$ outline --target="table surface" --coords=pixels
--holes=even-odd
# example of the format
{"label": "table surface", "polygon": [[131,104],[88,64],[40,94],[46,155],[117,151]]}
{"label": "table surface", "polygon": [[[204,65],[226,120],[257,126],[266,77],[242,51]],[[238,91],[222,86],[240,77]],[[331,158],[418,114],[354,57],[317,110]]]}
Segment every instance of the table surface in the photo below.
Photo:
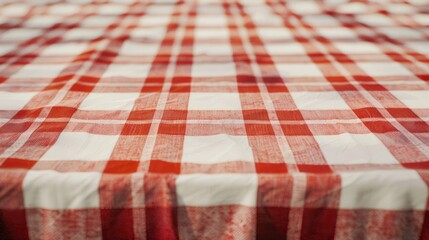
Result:
{"label": "table surface", "polygon": [[429,239],[428,185],[429,176],[429,3],[425,1],[363,1],[191,0],[105,1],[75,0],[71,1],[1,1],[0,6],[0,235],[16,239],[105,238],[146,239],[315,239],[416,239]]}

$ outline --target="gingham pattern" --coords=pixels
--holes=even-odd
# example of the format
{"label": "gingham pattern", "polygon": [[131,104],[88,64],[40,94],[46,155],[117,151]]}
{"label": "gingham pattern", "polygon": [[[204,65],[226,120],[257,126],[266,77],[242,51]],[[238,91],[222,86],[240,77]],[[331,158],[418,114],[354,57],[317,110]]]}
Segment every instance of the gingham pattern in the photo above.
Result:
{"label": "gingham pattern", "polygon": [[314,1],[246,0],[98,0],[74,0],[70,1],[1,1],[0,13],[0,239],[328,239],[429,239],[428,185],[429,181],[429,5],[427,0],[394,1],[390,0],[356,1],[336,0]]}

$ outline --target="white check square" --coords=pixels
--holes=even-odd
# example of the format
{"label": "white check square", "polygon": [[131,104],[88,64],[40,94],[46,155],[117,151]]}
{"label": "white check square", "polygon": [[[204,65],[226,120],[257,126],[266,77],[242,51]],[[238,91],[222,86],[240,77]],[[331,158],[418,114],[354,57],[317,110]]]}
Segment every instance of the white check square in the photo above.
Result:
{"label": "white check square", "polygon": [[18,41],[22,41],[30,39],[35,37],[41,34],[43,32],[39,29],[32,29],[16,28],[18,29],[13,29],[3,32],[0,36],[0,40],[5,41],[11,41],[15,42]]}
{"label": "white check square", "polygon": [[318,29],[319,34],[326,38],[331,39],[355,39],[356,37],[356,33],[349,29],[342,27],[332,27],[330,28],[322,28]]}
{"label": "white check square", "polygon": [[219,39],[228,40],[229,36],[229,32],[227,28],[197,28],[195,31],[195,37],[197,40],[201,40],[205,39],[206,40]]}
{"label": "white check square", "polygon": [[412,109],[429,109],[429,91],[427,90],[422,90],[414,91],[408,90],[410,91],[405,91],[393,90],[395,91],[390,91],[393,95],[407,106]]}
{"label": "white check square", "polygon": [[176,180],[176,192],[179,206],[216,206],[235,205],[248,206],[252,207],[256,206],[258,182],[256,174],[191,174],[187,175],[179,175]]}
{"label": "white check square", "polygon": [[378,138],[373,134],[355,134],[343,133],[345,134],[333,135],[321,135],[315,136],[316,141],[318,142],[324,156],[329,164],[335,165],[336,164],[342,165],[363,164],[397,164],[398,162],[395,158]]}
{"label": "white check square", "polygon": [[255,13],[251,15],[252,20],[256,26],[263,28],[266,26],[279,26],[279,27],[283,25],[283,20],[281,17],[268,13],[258,12],[260,13]]}
{"label": "white check square", "polygon": [[213,164],[234,161],[240,161],[253,162],[253,153],[246,136],[233,136],[225,134],[216,134],[218,135],[200,136],[185,136],[183,153],[182,162],[201,164]]}
{"label": "white check square", "polygon": [[59,17],[46,15],[44,16],[39,16],[31,17],[31,19],[24,24],[26,27],[35,28],[47,28],[52,26],[55,24],[59,23],[61,20],[61,18]]}
{"label": "white check square", "polygon": [[0,44],[0,56],[8,53],[15,49],[15,48],[19,47],[18,45],[14,44]]}
{"label": "white check square", "polygon": [[153,27],[151,28],[137,28],[131,31],[130,36],[131,34],[131,39],[141,40],[143,39],[160,40],[164,38],[166,33],[166,29],[163,27]]}
{"label": "white check square", "polygon": [[84,161],[104,161],[108,160],[113,150],[119,136],[113,135],[106,135],[92,134],[84,132],[62,132],[52,147],[44,154],[40,160],[45,161],[77,160]]}
{"label": "white check square", "polygon": [[[164,26],[168,24],[170,20],[169,17],[163,16],[150,15],[146,15],[139,19],[138,25],[147,27],[148,26]],[[147,30],[149,30],[148,28]]]}
{"label": "white check square", "polygon": [[91,92],[82,102],[79,107],[79,109],[84,110],[101,110],[112,111],[116,110],[129,111],[133,108],[135,100],[139,97],[139,93],[101,93]]}
{"label": "white check square", "polygon": [[261,27],[263,28],[257,28],[257,30],[258,36],[259,36],[264,40],[287,40],[292,38],[292,35],[290,31],[284,28],[278,27],[280,28],[265,27]]}
{"label": "white check square", "polygon": [[0,110],[20,110],[38,93],[34,92],[8,92],[0,91],[0,100],[1,98],[0,105]]}
{"label": "white check square", "polygon": [[313,64],[288,64],[283,63],[279,64],[275,64],[276,68],[279,73],[281,77],[285,78],[292,77],[322,77],[324,76],[317,66]]}
{"label": "white check square", "polygon": [[380,54],[381,50],[375,45],[370,43],[364,42],[360,41],[362,42],[340,42],[334,43],[334,46],[340,50],[342,52],[348,54]]}
{"label": "white check square", "polygon": [[95,16],[90,16],[86,18],[81,22],[81,26],[86,27],[105,27],[113,23],[117,18],[116,16],[103,16],[93,15]]}
{"label": "white check square", "polygon": [[230,44],[226,43],[222,44],[206,44],[198,43],[194,45],[194,54],[197,55],[232,55],[233,51]]}
{"label": "white check square", "polygon": [[145,78],[148,76],[150,69],[151,65],[149,64],[111,64],[105,72],[102,77],[104,78],[111,77],[119,77],[138,78]]}
{"label": "white check square", "polygon": [[30,9],[30,8],[29,4],[10,4],[12,5],[8,5],[2,6],[1,13],[1,15],[6,16],[20,17],[26,14]]}
{"label": "white check square", "polygon": [[37,208],[57,210],[79,209],[98,208],[100,204],[99,201],[98,186],[101,178],[101,174],[96,172],[74,172],[62,173],[49,170],[43,171],[28,171],[23,181],[23,186],[24,204],[27,209]]}
{"label": "white check square", "polygon": [[350,108],[340,95],[334,91],[330,91],[328,92],[292,92],[290,93],[295,103],[300,110],[350,110]]}
{"label": "white check square", "polygon": [[57,44],[53,44],[47,47],[41,54],[43,56],[71,56],[78,55],[84,51],[86,49],[87,45],[83,43],[59,43]]}
{"label": "white check square", "polygon": [[309,16],[304,16],[303,20],[313,26],[337,26],[339,25],[339,21],[335,18],[327,15],[307,15]]}
{"label": "white check square", "polygon": [[236,74],[235,67],[234,63],[212,63],[202,64],[194,63],[192,66],[192,77],[216,77],[235,76]]}
{"label": "white check square", "polygon": [[188,110],[208,110],[212,111],[213,110],[241,110],[241,103],[240,98],[238,93],[232,93],[210,92],[191,92],[189,98]]}
{"label": "white check square", "polygon": [[[268,6],[264,6],[264,2],[254,0],[250,3],[243,1],[247,3],[243,6],[246,13],[251,14],[257,13],[262,14],[270,14],[272,13],[272,9]],[[253,3],[255,4],[252,4]]]}
{"label": "white check square", "polygon": [[404,169],[398,170],[391,169],[385,170],[355,172],[346,172],[341,174],[341,187],[340,209],[359,209],[412,210],[422,210],[426,209],[428,190],[427,186],[418,174],[413,170],[408,170]]}
{"label": "white check square", "polygon": [[66,40],[91,40],[99,37],[103,35],[104,31],[105,30],[101,29],[97,28],[98,29],[90,28],[77,28],[67,31],[63,37]]}
{"label": "white check square", "polygon": [[153,4],[147,8],[145,12],[149,15],[170,15],[173,11],[174,9],[174,5],[161,5]]}
{"label": "white check square", "polygon": [[414,74],[400,64],[395,62],[384,63],[376,62],[363,62],[361,63],[357,63],[358,66],[365,72],[370,76],[378,77],[387,76],[411,76]]}
{"label": "white check square", "polygon": [[111,4],[101,5],[98,9],[98,14],[103,15],[117,15],[125,13],[127,11],[127,7],[125,5],[121,4],[115,4],[109,3]]}
{"label": "white check square", "polygon": [[214,15],[221,15],[225,13],[224,8],[219,5],[218,6],[214,6],[200,5],[201,6],[197,6],[196,11],[199,17],[201,16]]}
{"label": "white check square", "polygon": [[[419,23],[423,25],[429,25],[429,17],[427,13],[425,14],[426,13],[423,13],[419,14],[413,14],[414,20]],[[414,12],[414,8],[411,8],[411,12]]]}
{"label": "white check square", "polygon": [[155,56],[158,52],[160,47],[158,43],[139,43],[130,41],[126,41],[123,45],[120,50],[120,54],[122,55],[135,56]]}
{"label": "white check square", "polygon": [[357,16],[357,20],[360,22],[370,26],[388,26],[395,25],[391,18],[381,14],[364,14],[366,15]]}
{"label": "white check square", "polygon": [[227,20],[224,16],[220,15],[206,15],[202,16],[198,16],[196,19],[196,25],[199,27],[226,27],[227,25]]}
{"label": "white check square", "polygon": [[49,13],[55,15],[60,15],[65,16],[73,14],[79,12],[80,8],[79,5],[70,4],[64,3],[58,3],[49,8]]}
{"label": "white check square", "polygon": [[271,44],[266,44],[265,46],[269,54],[273,56],[278,55],[297,55],[306,54],[305,50],[300,44],[296,43],[269,43]]}
{"label": "white check square", "polygon": [[290,1],[288,5],[294,12],[305,15],[315,15],[321,12],[321,10],[320,6],[318,6],[317,2],[311,1]]}
{"label": "white check square", "polygon": [[412,50],[413,50],[419,53],[424,54],[429,54],[429,44],[426,42],[407,42],[405,45]]}
{"label": "white check square", "polygon": [[388,27],[378,28],[378,31],[386,35],[391,38],[396,39],[420,39],[423,37],[421,33],[418,31],[411,28],[405,27],[393,26],[395,27]]}
{"label": "white check square", "polygon": [[65,65],[63,64],[28,64],[30,65],[26,65],[17,72],[10,77],[13,78],[54,78],[58,76],[61,72],[61,71],[65,69]]}

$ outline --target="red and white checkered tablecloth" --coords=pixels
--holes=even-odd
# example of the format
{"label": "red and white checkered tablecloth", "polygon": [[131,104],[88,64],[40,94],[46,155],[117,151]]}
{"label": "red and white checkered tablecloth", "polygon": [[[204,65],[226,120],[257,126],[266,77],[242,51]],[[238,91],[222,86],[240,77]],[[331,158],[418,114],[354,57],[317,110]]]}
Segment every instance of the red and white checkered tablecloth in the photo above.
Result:
{"label": "red and white checkered tablecloth", "polygon": [[114,0],[24,1],[2,0],[0,6],[0,239],[332,239],[429,239],[429,0],[396,1],[392,0],[313,0],[295,1],[265,0]]}

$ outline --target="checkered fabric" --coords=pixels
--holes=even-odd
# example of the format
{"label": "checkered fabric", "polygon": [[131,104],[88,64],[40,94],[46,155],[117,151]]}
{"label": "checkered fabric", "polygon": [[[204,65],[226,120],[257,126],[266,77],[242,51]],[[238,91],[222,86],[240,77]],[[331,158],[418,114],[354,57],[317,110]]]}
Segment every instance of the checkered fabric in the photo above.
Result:
{"label": "checkered fabric", "polygon": [[386,239],[429,239],[429,2],[425,0],[396,1],[392,0],[300,0],[113,0],[23,1],[1,0],[0,7],[0,239]]}

